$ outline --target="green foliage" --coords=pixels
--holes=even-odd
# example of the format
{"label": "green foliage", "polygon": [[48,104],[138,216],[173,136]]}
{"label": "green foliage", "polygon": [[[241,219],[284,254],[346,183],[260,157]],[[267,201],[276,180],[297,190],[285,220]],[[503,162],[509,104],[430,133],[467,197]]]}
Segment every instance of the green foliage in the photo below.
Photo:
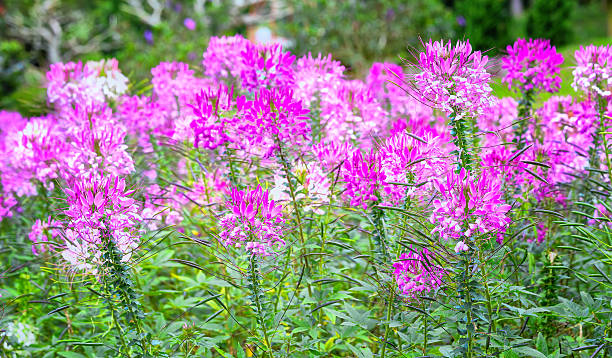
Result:
{"label": "green foliage", "polygon": [[456,34],[457,38],[464,39],[469,39],[473,47],[480,50],[494,50],[490,53],[496,54],[504,50],[507,45],[511,43],[511,39],[509,34],[513,20],[510,15],[509,2],[505,0],[459,0],[454,3],[454,9],[457,16]]}
{"label": "green foliage", "polygon": [[574,40],[574,14],[577,7],[577,0],[534,0],[528,11],[527,28],[527,35],[533,38],[543,38],[550,39],[553,45],[559,46],[567,44]]}
{"label": "green foliage", "polygon": [[449,38],[452,34],[452,16],[439,0],[416,0],[412,1],[388,0],[374,2],[366,0],[349,1],[337,0],[313,0],[307,1],[287,0],[293,11],[292,15],[278,22],[278,30],[282,35],[291,39],[295,43],[291,51],[300,54],[305,54],[315,48],[323,54],[331,53],[352,71],[358,74],[363,72],[372,61],[385,61],[398,62],[398,56],[405,58],[409,55],[409,50],[420,45],[419,38]]}

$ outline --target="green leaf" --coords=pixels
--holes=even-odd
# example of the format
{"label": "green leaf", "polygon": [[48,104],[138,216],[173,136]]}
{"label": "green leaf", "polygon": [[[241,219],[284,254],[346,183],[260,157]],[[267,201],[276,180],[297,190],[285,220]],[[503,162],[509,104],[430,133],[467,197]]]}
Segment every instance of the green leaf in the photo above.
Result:
{"label": "green leaf", "polygon": [[512,351],[519,354],[520,356],[538,358],[547,358],[547,356],[539,351],[530,347],[524,346],[522,347],[518,347],[512,348]]}
{"label": "green leaf", "polygon": [[536,346],[537,350],[547,355],[548,353],[548,348],[546,340],[540,331],[538,334],[536,341]]}
{"label": "green leaf", "polygon": [[69,351],[65,351],[63,352],[58,352],[58,356],[59,355],[66,358],[87,358],[87,357],[79,353]]}

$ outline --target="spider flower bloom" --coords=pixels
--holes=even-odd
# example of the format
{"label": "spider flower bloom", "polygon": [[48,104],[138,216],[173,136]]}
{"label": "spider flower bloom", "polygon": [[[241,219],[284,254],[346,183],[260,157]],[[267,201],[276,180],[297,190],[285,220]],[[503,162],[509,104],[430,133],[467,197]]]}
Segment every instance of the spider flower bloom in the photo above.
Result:
{"label": "spider flower bloom", "polygon": [[222,231],[219,236],[223,245],[227,247],[232,246],[239,248],[243,247],[247,252],[257,255],[268,256],[273,255],[275,250],[283,249],[286,245],[283,239],[283,225],[285,221],[282,212],[282,206],[269,199],[269,192],[260,187],[250,190],[239,190],[233,187],[230,192],[230,198],[225,204],[230,211],[221,220]]}
{"label": "spider flower bloom", "polygon": [[60,235],[60,230],[61,224],[53,219],[49,215],[47,221],[43,222],[39,219],[32,225],[30,233],[28,234],[28,238],[33,242],[32,251],[34,255],[38,255],[48,250],[48,244],[49,238],[54,238]]}
{"label": "spider flower bloom", "polygon": [[238,78],[243,70],[242,62],[235,60],[241,58],[242,53],[250,43],[249,41],[240,35],[228,37],[211,37],[207,48],[203,55],[203,59],[202,63],[205,75],[217,79],[215,80]]}
{"label": "spider flower bloom", "polygon": [[611,95],[610,87],[612,86],[612,45],[598,46],[590,45],[585,48],[582,46],[575,52],[576,66],[573,72],[574,79],[571,86],[577,91],[581,90],[588,93],[592,92],[598,95],[607,97]]}
{"label": "spider flower bloom", "polygon": [[190,105],[196,118],[190,124],[195,136],[194,144],[196,148],[201,147],[212,150],[230,140],[224,129],[227,119],[222,116],[223,112],[230,110],[232,107],[233,88],[229,91],[227,87],[221,85],[215,94],[203,91],[195,96],[195,105]]}
{"label": "spider flower bloom", "polygon": [[47,89],[48,101],[61,107],[73,104],[90,105],[97,103],[104,103],[106,99],[113,99],[127,91],[127,87],[128,79],[122,74],[118,68],[118,62],[114,59],[91,62],[84,64],[80,62],[57,63],[50,65],[50,70],[46,73],[47,81]]}
{"label": "spider flower bloom", "polygon": [[333,141],[328,143],[321,142],[312,146],[312,150],[320,162],[323,169],[329,171],[336,169],[342,163],[351,155],[354,149],[352,147],[350,143],[345,142],[343,143]]}
{"label": "spider flower bloom", "polygon": [[412,299],[417,298],[417,295],[427,293],[440,287],[443,283],[442,279],[445,274],[445,270],[437,265],[434,260],[434,255],[427,250],[427,248],[423,248],[420,252],[410,252],[401,254],[400,259],[393,264],[395,280],[402,293]]}
{"label": "spider flower bloom", "polygon": [[127,190],[125,180],[119,177],[92,175],[89,178],[77,181],[69,188],[65,189],[68,207],[63,211],[67,219],[65,225],[65,247],[61,254],[73,269],[89,271],[93,273],[97,272],[97,266],[101,264],[101,253],[103,242],[103,235],[110,235],[117,248],[123,255],[123,261],[129,260],[133,252],[138,246],[140,240],[137,227],[141,220],[135,200],[131,198],[134,190]]}
{"label": "spider flower bloom", "polygon": [[563,56],[557,52],[555,46],[551,46],[550,41],[545,39],[518,39],[514,44],[507,47],[507,51],[508,55],[502,58],[502,69],[507,72],[502,81],[508,84],[509,88],[516,86],[523,92],[531,91],[536,92],[558,92],[561,83],[560,72],[560,66],[563,62]]}
{"label": "spider flower bloom", "polygon": [[264,157],[269,157],[282,144],[294,147],[298,147],[306,143],[310,137],[309,112],[307,108],[303,107],[302,103],[293,99],[293,92],[287,88],[270,90],[263,88],[257,92],[254,100],[243,104],[238,103],[239,110],[242,110],[240,130],[247,140],[249,145],[254,148],[259,148],[263,150]]}
{"label": "spider flower bloom", "polygon": [[241,54],[242,69],[240,75],[242,87],[249,92],[253,92],[261,88],[285,88],[292,87],[294,83],[294,72],[292,67],[295,57],[289,52],[284,52],[282,48],[279,44],[262,45],[256,45],[249,42]]}
{"label": "spider flower bloom", "polygon": [[380,200],[379,193],[383,187],[386,177],[385,173],[381,169],[381,157],[373,153],[367,154],[363,156],[360,150],[355,150],[345,163],[342,172],[346,187],[345,196],[350,199],[350,205],[363,208],[365,210],[371,205]]}
{"label": "spider flower bloom", "polygon": [[487,70],[488,57],[482,55],[480,51],[473,51],[469,41],[458,41],[454,47],[451,42],[438,41],[434,42],[430,41],[425,46],[425,51],[420,53],[418,67],[421,72],[411,76],[414,80],[422,101],[440,108],[448,114],[453,113],[457,116],[462,117],[469,114],[474,115],[482,113],[494,103],[491,93],[492,89],[489,85],[490,75]]}
{"label": "spider flower bloom", "polygon": [[434,179],[434,184],[440,195],[439,199],[434,200],[433,204],[434,210],[430,218],[431,223],[436,225],[432,232],[437,232],[443,238],[447,240],[451,238],[459,240],[464,237],[471,238],[474,233],[487,234],[497,234],[497,241],[502,242],[504,233],[511,220],[507,215],[511,207],[503,202],[502,195],[499,182],[484,172],[480,177],[474,178],[463,167],[459,174],[452,172],[448,174],[446,180]]}
{"label": "spider flower bloom", "polygon": [[432,187],[430,183],[432,179],[443,175],[448,171],[449,163],[443,159],[446,155],[441,149],[440,138],[427,133],[424,137],[424,143],[409,136],[404,131],[392,137],[387,139],[381,147],[380,154],[382,158],[381,168],[384,172],[386,177],[384,191],[385,200],[397,205],[404,201],[408,195],[419,197],[428,197],[427,193]]}
{"label": "spider flower bloom", "polygon": [[344,77],[344,68],[339,61],[334,61],[330,53],[324,57],[320,54],[316,58],[309,54],[298,59],[295,74],[295,97],[301,100],[305,105],[309,106],[336,91],[340,88]]}

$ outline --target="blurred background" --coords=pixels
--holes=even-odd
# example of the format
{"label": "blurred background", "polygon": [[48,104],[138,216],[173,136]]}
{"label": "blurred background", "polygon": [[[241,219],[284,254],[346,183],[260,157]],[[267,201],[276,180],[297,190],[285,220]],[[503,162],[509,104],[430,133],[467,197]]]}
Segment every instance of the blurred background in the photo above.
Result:
{"label": "blurred background", "polygon": [[114,57],[119,60],[120,68],[134,83],[149,77],[150,69],[163,61],[182,61],[201,68],[201,57],[210,36],[242,34],[253,41],[283,43],[285,47],[298,56],[310,52],[331,53],[356,76],[362,75],[374,61],[386,61],[398,63],[419,48],[420,40],[447,38],[456,39],[469,38],[474,47],[488,51],[489,56],[498,56],[518,37],[548,37],[566,57],[565,66],[571,66],[574,50],[581,44],[603,44],[612,42],[612,0],[182,0],[4,0],[0,0],[0,109],[15,109],[26,115],[34,115],[45,94],[41,86],[49,63]]}

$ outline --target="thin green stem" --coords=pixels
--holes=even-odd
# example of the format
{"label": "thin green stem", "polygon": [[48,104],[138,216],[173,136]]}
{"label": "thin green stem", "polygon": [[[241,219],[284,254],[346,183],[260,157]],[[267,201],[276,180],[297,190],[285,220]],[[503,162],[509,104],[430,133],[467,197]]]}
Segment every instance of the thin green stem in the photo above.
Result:
{"label": "thin green stem", "polygon": [[385,358],[387,343],[390,331],[390,324],[393,308],[393,303],[395,296],[395,292],[392,290],[387,303],[386,325],[383,343],[382,342],[381,358]]}
{"label": "thin green stem", "polygon": [[[289,167],[289,164],[284,154],[283,150],[283,146],[278,136],[276,139],[277,141],[279,157],[285,173],[293,205],[298,228],[299,235],[302,248],[301,249],[302,253],[301,257],[306,268],[309,273],[310,269],[308,258],[305,254],[306,253],[305,244],[305,240],[302,225],[302,221],[301,216],[300,207],[296,198],[295,188],[294,188],[291,171]],[[309,295],[312,296],[312,291],[311,286],[309,282],[307,282],[307,287]]]}
{"label": "thin green stem", "polygon": [[268,334],[267,329],[265,322],[265,313],[263,308],[263,304],[261,300],[262,293],[261,288],[259,284],[259,276],[256,255],[251,255],[250,263],[249,268],[249,275],[251,287],[252,299],[256,313],[259,324],[264,336],[264,341],[268,354],[270,358],[275,358],[272,352],[272,348]]}
{"label": "thin green stem", "polygon": [[468,348],[466,354],[466,358],[472,358],[473,354],[473,343],[474,339],[473,334],[474,328],[472,320],[472,302],[470,289],[469,285],[470,279],[469,275],[470,269],[470,259],[471,255],[468,256],[466,255],[464,266],[465,271],[464,274],[464,281],[465,285],[464,287],[465,303],[466,303],[464,308],[466,313],[466,327],[468,339]]}

